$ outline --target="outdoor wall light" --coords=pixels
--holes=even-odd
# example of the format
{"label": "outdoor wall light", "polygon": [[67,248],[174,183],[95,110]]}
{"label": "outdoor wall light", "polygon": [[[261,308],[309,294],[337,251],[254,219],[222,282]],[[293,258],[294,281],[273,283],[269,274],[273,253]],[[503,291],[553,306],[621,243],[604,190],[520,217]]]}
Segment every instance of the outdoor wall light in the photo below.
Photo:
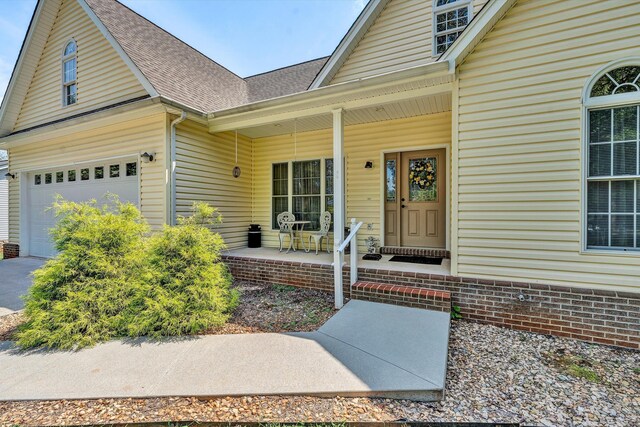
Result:
{"label": "outdoor wall light", "polygon": [[151,153],[145,152],[141,155],[142,162],[145,163],[153,162],[156,156],[155,157],[155,153]]}
{"label": "outdoor wall light", "polygon": [[365,169],[372,169],[373,167],[373,162],[371,161],[366,161],[365,165]]}
{"label": "outdoor wall light", "polygon": [[5,177],[11,179],[15,179],[15,174],[11,173],[7,173],[6,172]]}

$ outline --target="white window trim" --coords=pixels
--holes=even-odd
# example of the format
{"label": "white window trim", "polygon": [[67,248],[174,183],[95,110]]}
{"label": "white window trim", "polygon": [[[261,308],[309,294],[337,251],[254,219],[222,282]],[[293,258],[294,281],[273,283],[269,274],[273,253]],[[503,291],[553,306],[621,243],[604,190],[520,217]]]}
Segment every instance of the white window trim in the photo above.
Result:
{"label": "white window trim", "polygon": [[[78,86],[77,82],[78,74],[78,61],[77,59],[78,45],[75,39],[71,38],[65,42],[62,52],[61,59],[61,78],[62,100],[62,106],[66,107],[78,104]],[[69,82],[65,82],[65,71],[64,66],[66,62],[75,58],[75,79]],[[66,88],[71,85],[75,85],[76,89],[75,102],[70,104],[67,103],[66,92]],[[65,55],[65,51],[68,45],[73,42],[75,45],[75,51],[71,54]]]}
{"label": "white window trim", "polygon": [[[611,180],[613,177],[588,177],[589,141],[589,114],[590,110],[621,107],[632,104],[640,104],[640,92],[629,93],[591,98],[590,94],[593,86],[602,75],[620,67],[634,65],[640,65],[640,57],[628,57],[611,62],[601,67],[591,75],[583,87],[581,125],[582,132],[581,145],[581,182],[580,205],[580,253],[586,255],[598,255],[640,257],[640,248],[620,248],[614,247],[609,249],[597,248],[588,248],[587,241],[588,210],[587,203],[587,191],[588,181],[600,179]],[[616,177],[616,179],[633,179],[633,176]],[[640,158],[640,151],[636,154]]]}
{"label": "white window trim", "polygon": [[[432,57],[439,57],[445,52],[437,53],[436,38],[439,35],[445,35],[451,33],[460,31],[467,27],[471,21],[473,16],[473,4],[472,0],[458,0],[452,3],[440,6],[436,6],[438,0],[433,0],[432,7]],[[437,28],[436,15],[445,12],[456,9],[459,9],[465,6],[467,7],[468,19],[467,26],[463,27],[462,29],[458,28],[454,30],[448,30],[441,32],[437,32]]]}
{"label": "white window trim", "polygon": [[293,163],[298,162],[305,162],[309,161],[320,160],[320,164],[321,174],[320,178],[321,182],[321,190],[320,194],[310,196],[319,196],[321,199],[320,212],[321,214],[326,211],[326,196],[334,196],[334,194],[326,194],[326,160],[331,160],[333,157],[315,157],[293,160],[271,161],[270,182],[270,202],[269,215],[270,227],[272,231],[278,231],[278,227],[274,227],[273,220],[273,201],[274,197],[285,197],[283,196],[273,196],[273,165],[286,163],[288,167],[287,171],[288,175],[287,211],[292,212],[293,202]]}

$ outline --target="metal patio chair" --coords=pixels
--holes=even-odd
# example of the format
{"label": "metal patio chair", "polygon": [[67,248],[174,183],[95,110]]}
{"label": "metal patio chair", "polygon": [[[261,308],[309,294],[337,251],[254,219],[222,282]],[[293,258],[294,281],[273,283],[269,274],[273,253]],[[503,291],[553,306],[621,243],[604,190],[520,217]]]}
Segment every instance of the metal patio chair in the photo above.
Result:
{"label": "metal patio chair", "polygon": [[326,244],[327,249],[327,253],[330,253],[329,246],[329,237],[328,235],[331,223],[331,213],[327,211],[322,213],[320,220],[320,230],[309,235],[309,249],[310,251],[312,238],[315,242],[316,254],[317,256],[319,247],[321,251],[322,239],[326,238],[327,243]]}
{"label": "metal patio chair", "polygon": [[295,216],[290,212],[281,212],[277,217],[277,222],[279,229],[279,236],[278,234],[280,244],[279,249],[280,253],[283,249],[283,242],[286,236],[289,236],[290,241],[289,248],[290,249],[293,243],[293,226],[292,222],[295,221]]}

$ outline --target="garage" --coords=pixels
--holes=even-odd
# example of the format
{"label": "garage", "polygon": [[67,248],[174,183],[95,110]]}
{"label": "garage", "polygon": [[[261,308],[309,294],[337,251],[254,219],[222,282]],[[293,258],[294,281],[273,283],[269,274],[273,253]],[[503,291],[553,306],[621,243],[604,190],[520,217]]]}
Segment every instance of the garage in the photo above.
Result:
{"label": "garage", "polygon": [[139,166],[136,158],[130,158],[52,168],[31,172],[27,175],[28,181],[28,204],[29,208],[26,213],[28,225],[29,254],[33,256],[46,257],[55,256],[56,252],[49,236],[49,231],[55,224],[56,219],[53,211],[49,208],[58,193],[66,200],[80,202],[95,199],[99,202],[104,200],[104,196],[109,192],[118,195],[121,201],[131,202],[139,206]]}

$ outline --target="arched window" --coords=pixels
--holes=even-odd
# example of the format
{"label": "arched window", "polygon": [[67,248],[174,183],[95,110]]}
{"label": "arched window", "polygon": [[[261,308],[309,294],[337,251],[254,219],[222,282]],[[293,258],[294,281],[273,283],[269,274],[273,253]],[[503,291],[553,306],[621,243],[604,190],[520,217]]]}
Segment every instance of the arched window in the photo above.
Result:
{"label": "arched window", "polygon": [[63,101],[64,106],[75,104],[77,100],[77,46],[75,40],[69,40],[65,46],[62,57],[62,79]]}
{"label": "arched window", "polygon": [[585,181],[586,193],[585,201],[586,209],[586,248],[628,251],[640,250],[640,67],[640,58],[613,63],[596,73],[585,87],[583,98],[585,107],[586,141]]}

